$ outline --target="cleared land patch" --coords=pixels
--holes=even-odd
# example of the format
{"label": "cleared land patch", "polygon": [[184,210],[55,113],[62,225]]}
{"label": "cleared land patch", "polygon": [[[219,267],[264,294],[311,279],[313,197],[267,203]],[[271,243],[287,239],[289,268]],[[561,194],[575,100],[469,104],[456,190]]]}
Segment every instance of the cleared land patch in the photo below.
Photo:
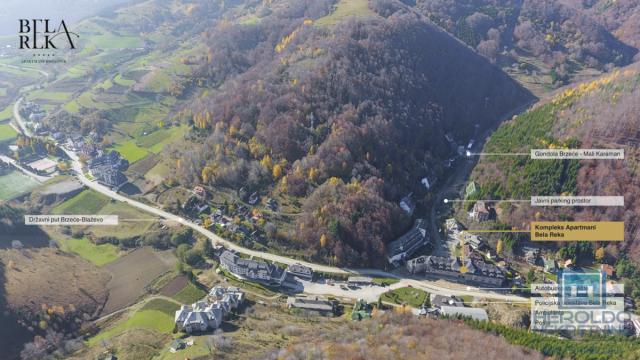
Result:
{"label": "cleared land patch", "polygon": [[119,251],[117,247],[109,243],[97,245],[86,238],[78,239],[66,238],[59,241],[62,250],[75,253],[76,254],[99,267],[103,266],[118,259],[119,255]]}
{"label": "cleared land patch", "polygon": [[335,6],[335,10],[330,14],[317,20],[315,24],[322,26],[332,26],[350,17],[360,17],[375,16],[376,14],[369,7],[367,0],[340,0]]}
{"label": "cleared land patch", "polygon": [[173,298],[178,301],[184,304],[190,304],[202,299],[208,294],[192,282],[188,282]]}
{"label": "cleared land patch", "polygon": [[164,299],[152,299],[140,309],[135,312],[129,319],[101,332],[96,336],[92,338],[88,341],[89,346],[94,344],[103,339],[107,339],[131,329],[146,329],[161,333],[168,334],[174,329],[174,317],[175,311],[179,309],[179,305]]}
{"label": "cleared land patch", "polygon": [[139,138],[136,142],[138,146],[146,148],[150,151],[157,154],[163,150],[165,146],[176,140],[180,137],[183,136],[187,129],[187,126],[181,126],[179,127],[163,128],[156,131],[148,135]]}
{"label": "cleared land patch", "polygon": [[114,147],[114,150],[118,151],[121,155],[131,163],[135,163],[135,162],[144,158],[149,154],[148,150],[140,147],[136,144],[134,140],[130,140],[125,142],[118,144]]}
{"label": "cleared land patch", "polygon": [[106,315],[130,305],[136,302],[146,292],[145,287],[159,276],[174,267],[176,259],[170,251],[155,251],[148,247],[137,249],[113,262],[107,264],[104,268],[108,270],[112,273],[112,278],[107,287],[110,293],[109,298],[101,314]]}

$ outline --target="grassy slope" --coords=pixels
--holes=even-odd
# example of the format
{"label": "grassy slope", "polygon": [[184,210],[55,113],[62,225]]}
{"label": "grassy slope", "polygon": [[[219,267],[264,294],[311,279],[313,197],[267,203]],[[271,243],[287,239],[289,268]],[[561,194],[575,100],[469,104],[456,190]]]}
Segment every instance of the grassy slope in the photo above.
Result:
{"label": "grassy slope", "polygon": [[335,10],[331,14],[317,20],[316,24],[320,26],[332,26],[352,16],[359,17],[375,16],[375,13],[369,8],[367,0],[340,0],[335,7]]}
{"label": "grassy slope", "polygon": [[97,266],[101,267],[116,260],[119,256],[119,252],[117,247],[111,244],[106,244],[96,245],[86,238],[78,239],[66,238],[59,241],[60,242],[62,250],[75,253]]}
{"label": "grassy slope", "polygon": [[15,139],[18,133],[9,124],[0,124],[0,142],[7,140]]}
{"label": "grassy slope", "polygon": [[406,304],[413,307],[417,308],[421,306],[425,301],[428,295],[429,294],[419,289],[404,287],[406,288],[401,288],[387,292],[382,295],[382,301],[398,304]]}
{"label": "grassy slope", "polygon": [[109,202],[109,198],[104,195],[91,190],[86,190],[55,207],[52,211],[53,214],[69,214],[88,215],[95,214]]}
{"label": "grassy slope", "polygon": [[129,319],[103,331],[88,340],[87,344],[90,346],[97,344],[99,341],[108,339],[130,329],[139,328],[148,329],[160,333],[170,334],[174,327],[174,318],[175,312],[180,307],[176,304],[163,299],[153,299],[146,304],[140,309],[136,311]]}
{"label": "grassy slope", "polygon": [[198,287],[194,284],[189,281],[186,286],[176,294],[173,298],[178,301],[185,304],[190,304],[202,299],[206,296],[206,292]]}

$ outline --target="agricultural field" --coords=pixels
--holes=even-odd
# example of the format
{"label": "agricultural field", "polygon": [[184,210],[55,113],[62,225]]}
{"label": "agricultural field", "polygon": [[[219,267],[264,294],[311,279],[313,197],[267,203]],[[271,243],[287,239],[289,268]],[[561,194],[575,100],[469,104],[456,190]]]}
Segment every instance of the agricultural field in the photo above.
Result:
{"label": "agricultural field", "polygon": [[15,139],[18,133],[17,132],[12,126],[7,123],[0,123],[0,142],[2,142]]}
{"label": "agricultural field", "polygon": [[89,232],[98,237],[104,237],[129,238],[146,233],[156,220],[146,213],[130,206],[124,203],[111,201],[108,197],[92,190],[85,190],[69,199],[55,206],[51,211],[52,214],[66,214],[89,215],[95,214],[108,215],[118,215],[119,219],[119,226],[85,226],[85,231]]}
{"label": "agricultural field", "polygon": [[126,159],[132,164],[146,157],[149,153],[147,149],[140,147],[136,144],[134,140],[128,140],[128,141],[120,143],[112,148],[117,151]]}
{"label": "agricultural field", "polygon": [[118,215],[120,224],[116,227],[110,226],[91,226],[87,228],[96,236],[112,236],[118,238],[129,238],[142,235],[147,232],[157,219],[151,215],[121,202],[110,202],[100,209],[99,214],[108,215]]}
{"label": "agricultural field", "polygon": [[63,251],[74,253],[97,266],[100,267],[119,259],[119,249],[114,245],[109,243],[97,245],[86,238],[79,239],[67,238],[65,238],[58,240],[60,247]]}
{"label": "agricultural field", "polygon": [[69,92],[45,91],[47,90],[37,90],[29,93],[27,97],[30,100],[49,100],[49,101],[62,103],[71,99],[73,94]]}
{"label": "agricultural field", "polygon": [[170,334],[174,327],[174,317],[175,311],[179,309],[179,304],[163,299],[152,299],[137,310],[126,320],[116,325],[101,332],[96,336],[89,339],[88,344],[90,346],[98,343],[102,340],[118,335],[128,330],[138,328],[150,330],[162,334]]}
{"label": "agricultural field", "polygon": [[0,121],[3,121],[12,119],[13,115],[13,104],[9,104],[9,105],[5,107],[1,112],[0,110]]}
{"label": "agricultural field", "polygon": [[[162,128],[136,138],[122,141],[117,141],[112,148],[117,151],[132,164],[145,158],[151,154],[158,154],[168,145],[182,138],[188,129],[185,125],[177,127]],[[119,128],[129,128],[134,129],[144,124],[135,123],[130,125],[120,124]],[[126,134],[133,134],[127,130]]]}
{"label": "agricultural field", "polygon": [[164,273],[173,269],[177,260],[170,250],[164,251],[155,251],[148,247],[144,247],[135,250],[102,267],[112,273],[112,278],[107,286],[110,295],[101,314],[103,315],[110,314],[134,303],[146,293],[146,287],[154,280]]}
{"label": "agricultural field", "polygon": [[136,142],[138,146],[145,148],[154,153],[159,153],[163,150],[165,146],[183,137],[187,130],[187,126],[180,126],[178,127],[162,128],[148,135],[138,138]]}
{"label": "agricultural field", "polygon": [[10,200],[29,192],[39,186],[39,183],[35,180],[19,171],[13,171],[5,175],[0,176],[0,200]]}
{"label": "agricultural field", "polygon": [[109,198],[99,193],[92,190],[84,190],[84,191],[73,197],[63,202],[52,209],[52,214],[70,214],[85,215],[96,214],[105,206],[110,202]]}
{"label": "agricultural field", "polygon": [[114,83],[125,87],[129,87],[133,85],[136,81],[131,79],[125,78],[122,74],[118,73],[114,78]]}
{"label": "agricultural field", "polygon": [[103,49],[135,48],[143,46],[143,42],[139,37],[129,36],[123,36],[114,34],[109,32],[105,32],[105,33],[98,35],[91,36],[88,40],[98,48]]}
{"label": "agricultural field", "polygon": [[145,179],[153,182],[159,185],[165,178],[171,174],[171,168],[164,162],[160,161],[144,175]]}
{"label": "agricultural field", "polygon": [[397,289],[384,293],[381,297],[382,301],[391,303],[400,304],[405,304],[411,306],[415,308],[419,308],[425,301],[429,295],[428,293],[422,290],[414,288],[405,287]]}

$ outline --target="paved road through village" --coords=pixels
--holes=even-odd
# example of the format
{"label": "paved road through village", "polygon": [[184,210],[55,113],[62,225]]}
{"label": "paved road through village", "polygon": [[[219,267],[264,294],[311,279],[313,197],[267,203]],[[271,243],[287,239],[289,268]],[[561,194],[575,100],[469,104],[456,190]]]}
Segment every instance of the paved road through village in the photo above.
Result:
{"label": "paved road through village", "polygon": [[[288,265],[298,263],[309,267],[317,272],[346,275],[351,274],[395,278],[401,278],[399,282],[393,285],[394,287],[413,286],[433,293],[447,295],[466,295],[483,298],[517,302],[526,301],[523,297],[513,295],[462,287],[458,284],[445,285],[428,280],[421,280],[402,278],[394,274],[378,269],[352,269],[336,267],[308,262],[279,255],[248,249],[240,246],[219,236],[212,232],[182,217],[166,211],[132,199],[114,191],[109,188],[87,178],[83,171],[81,162],[75,153],[62,148],[73,162],[72,167],[76,177],[87,187],[105,195],[114,200],[122,202],[162,219],[176,222],[191,228],[209,239],[214,243],[246,255]],[[335,295],[353,298],[359,294],[342,290],[309,283],[305,289],[306,293],[318,292],[327,295],[338,292],[346,292]],[[27,136],[31,135],[18,110],[22,97],[14,105],[14,113],[15,119],[23,133]],[[375,287],[377,290],[369,290],[377,293],[383,287]],[[362,296],[367,298],[370,296],[362,293]]]}

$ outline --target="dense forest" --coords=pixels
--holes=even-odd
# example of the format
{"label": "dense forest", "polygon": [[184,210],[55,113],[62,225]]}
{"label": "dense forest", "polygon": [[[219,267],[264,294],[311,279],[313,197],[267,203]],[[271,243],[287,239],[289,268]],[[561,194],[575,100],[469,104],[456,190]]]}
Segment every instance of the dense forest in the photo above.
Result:
{"label": "dense forest", "polygon": [[314,20],[329,13],[331,2],[301,1],[282,7],[272,3],[269,13],[256,24],[227,24],[210,29],[206,35],[209,52],[208,59],[195,76],[209,87],[181,115],[193,124],[201,139],[194,147],[178,153],[179,181],[188,187],[199,183],[296,198],[302,203],[302,212],[297,221],[296,246],[306,249],[318,260],[348,265],[380,265],[385,244],[405,230],[410,223],[396,203],[405,195],[413,191],[419,199],[427,195],[420,182],[425,176],[436,180],[444,171],[443,161],[455,155],[446,135],[463,145],[476,135],[477,127],[485,128],[499,120],[502,115],[532,100],[532,96],[497,68],[424,18],[397,2],[374,1],[373,9],[382,14],[341,22],[333,26],[316,25]]}
{"label": "dense forest", "polygon": [[606,0],[599,1],[595,0],[552,1],[528,0],[423,0],[417,2],[416,8],[451,33],[475,49],[482,55],[495,62],[507,63],[515,61],[521,56],[531,56],[542,60],[553,69],[552,74],[554,81],[565,82],[570,78],[571,74],[583,68],[604,69],[630,64],[637,51],[635,42],[631,41],[637,33],[640,9],[636,1],[613,2]]}
{"label": "dense forest", "polygon": [[273,351],[264,358],[271,359],[388,359],[392,358],[421,359],[468,359],[477,357],[478,349],[482,348],[482,359],[545,359],[540,353],[509,344],[501,337],[483,333],[472,329],[459,321],[438,320],[425,318],[419,318],[411,314],[398,314],[388,313],[366,321],[347,324],[335,330],[310,334],[283,349]]}

